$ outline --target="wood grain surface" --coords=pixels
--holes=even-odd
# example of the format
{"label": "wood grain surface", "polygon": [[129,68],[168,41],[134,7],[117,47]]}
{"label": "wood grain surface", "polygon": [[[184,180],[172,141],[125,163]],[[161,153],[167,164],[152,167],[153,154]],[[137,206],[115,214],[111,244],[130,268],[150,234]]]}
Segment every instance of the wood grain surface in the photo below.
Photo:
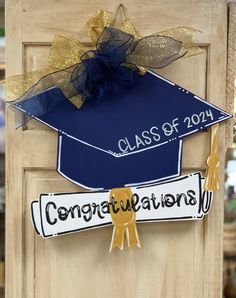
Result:
{"label": "wood grain surface", "polygon": [[[226,132],[224,124],[220,126],[220,178],[221,190],[216,192],[210,214],[200,222],[183,222],[139,224],[138,226],[142,247],[131,251],[116,251],[108,254],[112,228],[106,228],[45,240],[36,236],[30,221],[30,203],[43,192],[71,192],[80,189],[56,173],[56,133],[32,120],[24,127],[16,130],[14,126],[14,112],[7,110],[7,150],[6,255],[6,298],[13,298],[145,298],[220,298],[222,286],[222,256],[224,169],[225,136]],[[178,26],[189,26],[203,31],[194,36],[195,43],[205,47],[205,54],[189,58],[184,58],[157,72],[222,108],[226,106],[225,96],[227,31],[227,1],[199,0],[124,0],[126,11],[142,34],[148,34]],[[86,28],[86,22],[100,7],[113,12],[120,2],[115,0],[66,0],[6,0],[6,23],[7,43],[6,54],[7,76],[37,69],[45,65],[51,41],[55,33],[75,36],[88,43]],[[209,151],[209,130],[188,138],[184,141],[183,162],[183,173],[198,170],[205,171],[206,161]]]}

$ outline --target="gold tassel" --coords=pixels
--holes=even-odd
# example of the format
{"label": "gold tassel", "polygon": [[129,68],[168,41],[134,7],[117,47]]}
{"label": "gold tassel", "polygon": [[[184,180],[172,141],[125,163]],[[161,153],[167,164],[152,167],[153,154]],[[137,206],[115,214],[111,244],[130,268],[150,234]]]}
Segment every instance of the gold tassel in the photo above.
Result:
{"label": "gold tassel", "polygon": [[211,133],[210,131],[211,137],[210,150],[210,154],[207,160],[207,169],[204,186],[204,190],[218,190],[219,188],[219,184],[218,169],[220,162],[219,163],[218,152],[219,132],[219,124],[216,124],[211,127]]}

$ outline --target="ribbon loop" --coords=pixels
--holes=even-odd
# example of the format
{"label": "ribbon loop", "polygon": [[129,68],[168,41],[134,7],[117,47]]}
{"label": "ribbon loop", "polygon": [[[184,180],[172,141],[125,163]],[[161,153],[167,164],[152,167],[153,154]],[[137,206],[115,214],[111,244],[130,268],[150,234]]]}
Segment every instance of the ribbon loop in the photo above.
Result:
{"label": "ribbon loop", "polygon": [[127,61],[136,65],[147,68],[153,68],[155,69],[162,68],[168,65],[184,55],[186,53],[181,53],[182,42],[176,40],[170,37],[164,36],[159,36],[151,35],[153,36],[148,36],[136,41],[135,49],[128,57]]}
{"label": "ribbon loop", "polygon": [[112,27],[114,26],[119,14],[122,13],[123,13],[123,16],[124,20],[127,20],[127,17],[124,5],[121,2],[114,13],[114,15],[110,25]]}

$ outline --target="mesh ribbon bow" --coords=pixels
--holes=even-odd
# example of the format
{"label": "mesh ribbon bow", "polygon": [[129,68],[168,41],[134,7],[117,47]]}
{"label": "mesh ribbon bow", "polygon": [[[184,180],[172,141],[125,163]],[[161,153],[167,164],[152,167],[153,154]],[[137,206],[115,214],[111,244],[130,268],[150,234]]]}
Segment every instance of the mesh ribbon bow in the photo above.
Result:
{"label": "mesh ribbon bow", "polygon": [[[32,96],[40,93],[52,86],[56,86],[60,88],[66,97],[78,108],[81,106],[82,102],[95,97],[101,97],[112,88],[110,82],[114,80],[118,81],[122,84],[133,83],[139,72],[143,71],[147,68],[161,68],[169,64],[183,55],[188,56],[199,54],[203,51],[200,47],[194,45],[192,39],[192,35],[196,30],[186,27],[180,27],[161,32],[142,38],[134,26],[131,20],[127,19],[116,28],[112,28],[112,13],[101,10],[88,22],[88,32],[93,44],[97,44],[95,50],[90,50],[74,38],[68,38],[58,35],[55,38],[52,44],[48,61],[47,66],[43,69],[17,76],[9,77],[5,82],[8,101],[20,101]],[[50,102],[46,108],[45,106],[45,111],[50,111]],[[41,109],[39,109],[41,114],[45,112]]]}
{"label": "mesh ribbon bow", "polygon": [[113,86],[130,84],[134,83],[139,71],[138,67],[153,68],[160,68],[169,64],[183,55],[180,52],[182,43],[170,37],[160,36],[148,36],[135,41],[134,36],[117,29],[106,27],[97,42],[96,49],[86,52],[81,58],[81,63],[75,66],[72,73],[70,81],[75,89],[81,97],[83,101],[102,98]]}

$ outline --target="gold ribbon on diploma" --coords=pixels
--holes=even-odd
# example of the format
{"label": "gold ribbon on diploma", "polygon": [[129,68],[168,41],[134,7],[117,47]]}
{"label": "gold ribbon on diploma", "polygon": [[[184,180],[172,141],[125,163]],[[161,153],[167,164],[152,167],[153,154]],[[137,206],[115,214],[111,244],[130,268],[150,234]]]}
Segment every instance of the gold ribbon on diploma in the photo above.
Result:
{"label": "gold ribbon on diploma", "polygon": [[111,243],[110,252],[115,248],[119,248],[123,251],[124,239],[126,233],[127,244],[130,249],[136,245],[140,248],[140,243],[137,230],[136,223],[136,215],[132,207],[132,192],[130,188],[115,188],[110,191],[110,195],[109,199],[111,203],[117,202],[117,206],[119,206],[119,210],[118,208],[115,213],[112,208],[111,215],[112,221],[114,225]]}

